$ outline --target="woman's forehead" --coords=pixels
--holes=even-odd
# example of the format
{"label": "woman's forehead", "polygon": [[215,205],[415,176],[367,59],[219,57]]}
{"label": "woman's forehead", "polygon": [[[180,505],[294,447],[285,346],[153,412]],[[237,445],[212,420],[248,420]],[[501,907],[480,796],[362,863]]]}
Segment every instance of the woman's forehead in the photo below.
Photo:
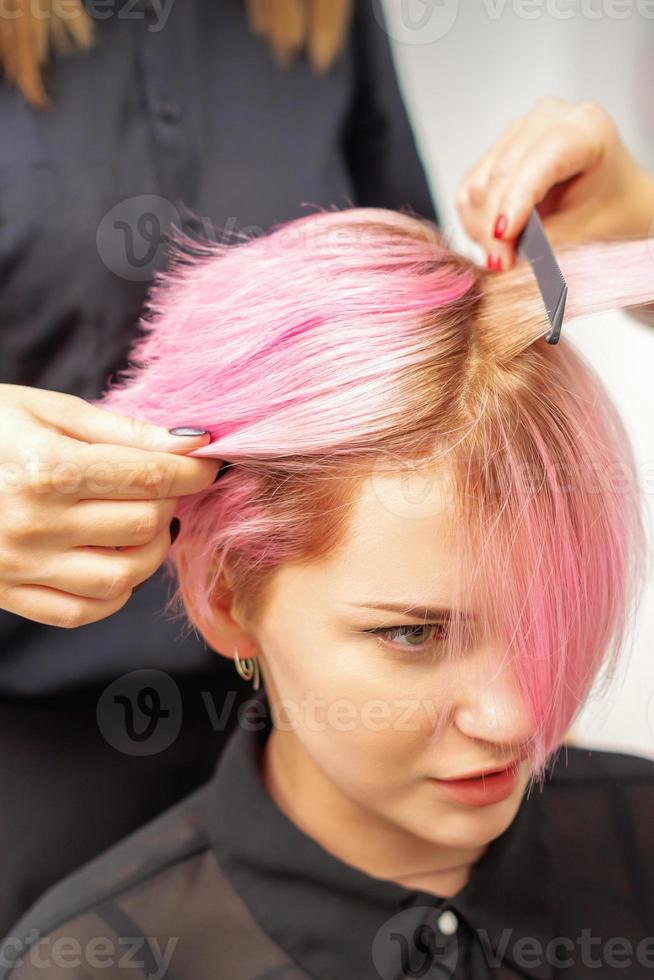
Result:
{"label": "woman's forehead", "polygon": [[342,573],[355,580],[365,575],[366,591],[395,592],[402,597],[419,599],[421,593],[427,604],[433,603],[435,579],[439,580],[444,588],[453,559],[456,496],[451,475],[441,468],[423,466],[422,468],[400,468],[394,473],[374,473],[363,480],[353,506],[349,523],[340,545],[334,552],[333,559]]}
{"label": "woman's forehead", "polygon": [[432,461],[415,462],[401,460],[392,468],[386,463],[376,468],[362,480],[353,510],[353,522],[363,524],[379,520],[388,520],[399,527],[405,527],[409,522],[425,527],[431,521],[443,531],[451,525],[455,515],[457,498],[455,481],[451,469],[443,464]]}
{"label": "woman's forehead", "polygon": [[441,468],[423,466],[419,468],[398,468],[396,472],[375,472],[363,478],[354,491],[354,499],[344,530],[336,547],[322,557],[278,570],[278,587],[286,584],[289,595],[297,588],[318,590],[325,598],[347,597],[349,602],[382,601],[429,606],[448,603],[451,598],[454,566],[455,495],[453,482],[449,473]]}

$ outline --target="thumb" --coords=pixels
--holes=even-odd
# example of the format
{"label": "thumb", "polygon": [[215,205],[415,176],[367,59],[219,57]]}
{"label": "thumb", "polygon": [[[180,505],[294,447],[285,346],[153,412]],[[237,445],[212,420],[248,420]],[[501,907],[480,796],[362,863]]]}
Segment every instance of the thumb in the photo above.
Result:
{"label": "thumb", "polygon": [[183,423],[171,425],[172,432],[167,428],[130,415],[126,415],[94,405],[72,395],[75,405],[66,404],[65,400],[49,405],[47,421],[69,437],[90,443],[103,443],[164,452],[183,453],[212,441],[209,430]]}

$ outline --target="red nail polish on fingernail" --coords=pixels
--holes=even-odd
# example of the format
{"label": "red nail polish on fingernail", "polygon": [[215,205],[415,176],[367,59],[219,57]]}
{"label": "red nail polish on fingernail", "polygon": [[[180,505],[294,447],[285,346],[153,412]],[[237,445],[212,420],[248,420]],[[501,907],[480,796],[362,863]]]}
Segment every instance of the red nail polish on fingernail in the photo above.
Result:
{"label": "red nail polish on fingernail", "polygon": [[487,268],[491,271],[501,271],[502,266],[500,257],[495,253],[489,253],[487,260]]}
{"label": "red nail polish on fingernail", "polygon": [[493,234],[496,239],[502,239],[508,226],[508,220],[505,213],[500,213],[496,220]]}

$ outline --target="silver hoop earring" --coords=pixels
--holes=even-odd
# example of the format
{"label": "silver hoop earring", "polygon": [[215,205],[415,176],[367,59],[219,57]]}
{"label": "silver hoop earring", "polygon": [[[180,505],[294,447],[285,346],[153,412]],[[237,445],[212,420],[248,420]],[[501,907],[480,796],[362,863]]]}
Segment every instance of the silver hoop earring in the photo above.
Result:
{"label": "silver hoop earring", "polygon": [[253,689],[258,691],[260,684],[260,674],[258,662],[258,658],[255,657],[251,658],[241,659],[236,648],[234,650],[234,659],[235,667],[239,676],[248,681],[254,677]]}

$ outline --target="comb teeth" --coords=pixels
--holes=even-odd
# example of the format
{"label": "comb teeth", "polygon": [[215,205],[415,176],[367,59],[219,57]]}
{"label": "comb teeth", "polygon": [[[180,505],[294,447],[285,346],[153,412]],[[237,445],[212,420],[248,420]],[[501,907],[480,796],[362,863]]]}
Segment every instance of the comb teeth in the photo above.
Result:
{"label": "comb teeth", "polygon": [[556,344],[560,336],[568,290],[567,286],[542,225],[538,212],[534,208],[525,227],[517,239],[516,250],[518,256],[528,261],[534,272],[552,328],[543,336],[549,344]]}

